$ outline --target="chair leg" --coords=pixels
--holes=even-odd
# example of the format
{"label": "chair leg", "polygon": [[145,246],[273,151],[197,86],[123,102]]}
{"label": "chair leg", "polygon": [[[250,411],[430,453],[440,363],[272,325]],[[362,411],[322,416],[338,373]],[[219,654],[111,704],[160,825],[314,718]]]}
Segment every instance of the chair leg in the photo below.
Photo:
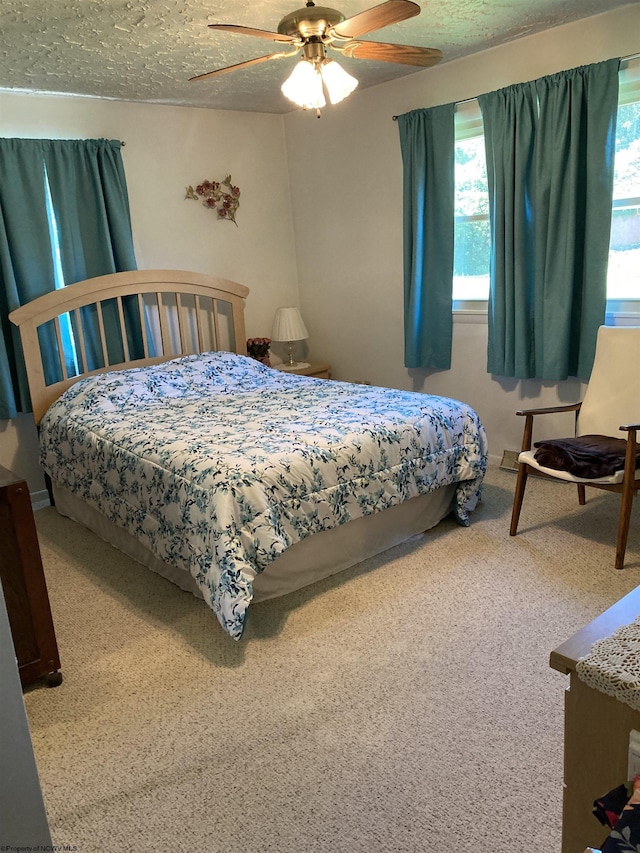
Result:
{"label": "chair leg", "polygon": [[520,463],[518,469],[517,479],[515,491],[510,530],[510,536],[516,535],[522,504],[528,475],[528,467],[525,463]]}
{"label": "chair leg", "polygon": [[586,494],[585,485],[581,483],[577,484],[579,505],[584,506],[586,503]]}
{"label": "chair leg", "polygon": [[621,502],[616,551],[616,559],[615,563],[616,569],[623,569],[633,499],[638,487],[635,481],[637,440],[635,426],[620,427],[628,432],[627,437],[624,473],[621,494]]}
{"label": "chair leg", "polygon": [[615,569],[623,569],[629,529],[630,519],[633,501],[634,493],[633,483],[625,483],[622,493],[616,549]]}

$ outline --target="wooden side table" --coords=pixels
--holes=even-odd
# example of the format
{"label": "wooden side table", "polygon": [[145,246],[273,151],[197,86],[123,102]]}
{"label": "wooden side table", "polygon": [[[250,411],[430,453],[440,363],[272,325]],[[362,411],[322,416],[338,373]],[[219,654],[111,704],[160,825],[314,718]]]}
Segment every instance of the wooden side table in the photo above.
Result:
{"label": "wooden side table", "polygon": [[49,686],[57,686],[62,680],[58,650],[29,491],[27,483],[0,465],[0,574],[21,681],[24,686],[46,675]]}
{"label": "wooden side table", "polygon": [[[331,379],[331,369],[330,365],[323,363],[312,363],[305,367],[294,368],[284,371],[284,372],[315,377],[316,378]],[[283,369],[280,365],[276,365],[276,369]]]}
{"label": "wooden side table", "polygon": [[619,628],[632,622],[640,615],[640,586],[631,592],[554,650],[550,656],[550,667],[570,677],[570,682],[565,694],[565,725],[562,853],[574,853],[601,841],[607,830],[601,826],[592,814],[593,801],[627,780],[629,734],[632,729],[640,730],[640,712],[611,696],[590,687],[576,675],[576,665],[578,660],[588,654],[594,642],[610,636]]}

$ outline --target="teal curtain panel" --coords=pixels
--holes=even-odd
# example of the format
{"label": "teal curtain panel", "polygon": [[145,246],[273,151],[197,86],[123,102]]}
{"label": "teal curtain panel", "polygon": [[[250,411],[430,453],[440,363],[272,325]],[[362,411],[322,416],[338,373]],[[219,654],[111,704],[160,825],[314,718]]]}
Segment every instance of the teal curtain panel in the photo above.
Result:
{"label": "teal curtain panel", "polygon": [[[7,320],[10,312],[43,294],[70,283],[91,277],[136,268],[126,183],[120,142],[112,140],[49,140],[1,138],[0,143],[0,419],[8,419],[31,409],[17,329]],[[57,345],[52,330],[44,330],[40,338],[43,352],[50,355],[50,379],[59,378]],[[102,355],[96,352],[87,354],[88,359],[98,362]],[[135,348],[138,332],[132,328],[131,337]]]}
{"label": "teal curtain panel", "polygon": [[488,323],[488,371],[494,374],[519,378],[535,378],[558,381],[573,376],[588,380],[593,362],[597,329],[605,321],[607,268],[612,204],[619,62],[618,58],[601,63],[580,67],[480,96],[485,133],[491,224],[491,282]]}
{"label": "teal curtain panel", "polygon": [[398,117],[403,169],[403,229],[405,365],[409,368],[449,369],[451,364],[453,267],[454,261],[454,156],[455,152],[454,103],[426,109],[418,109]]}

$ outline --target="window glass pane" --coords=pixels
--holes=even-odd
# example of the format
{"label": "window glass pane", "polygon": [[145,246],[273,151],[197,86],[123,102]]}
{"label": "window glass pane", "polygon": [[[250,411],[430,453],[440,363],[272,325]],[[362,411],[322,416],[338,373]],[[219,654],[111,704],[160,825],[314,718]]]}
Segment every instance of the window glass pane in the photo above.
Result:
{"label": "window glass pane", "polygon": [[455,238],[453,300],[487,300],[489,292],[489,270],[490,242],[488,212],[488,195],[484,139],[481,129],[480,134],[456,141],[455,158]]}
{"label": "window glass pane", "polygon": [[607,288],[607,299],[640,299],[640,100],[634,103],[622,104],[618,110],[612,219]]}
{"label": "window glass pane", "polygon": [[487,300],[489,293],[489,252],[490,242],[489,223],[486,219],[482,221],[456,222],[454,263],[453,300]]}

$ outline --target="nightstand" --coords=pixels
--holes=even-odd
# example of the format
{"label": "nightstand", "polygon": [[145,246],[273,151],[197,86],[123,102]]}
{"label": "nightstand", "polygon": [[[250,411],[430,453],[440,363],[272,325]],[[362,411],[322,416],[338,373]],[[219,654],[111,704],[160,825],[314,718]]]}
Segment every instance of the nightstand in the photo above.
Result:
{"label": "nightstand", "polygon": [[[293,368],[282,372],[300,375],[311,376],[316,378],[329,379],[331,378],[331,369],[330,365],[323,363],[312,363],[305,367]],[[281,365],[276,365],[276,369],[282,369]]]}

